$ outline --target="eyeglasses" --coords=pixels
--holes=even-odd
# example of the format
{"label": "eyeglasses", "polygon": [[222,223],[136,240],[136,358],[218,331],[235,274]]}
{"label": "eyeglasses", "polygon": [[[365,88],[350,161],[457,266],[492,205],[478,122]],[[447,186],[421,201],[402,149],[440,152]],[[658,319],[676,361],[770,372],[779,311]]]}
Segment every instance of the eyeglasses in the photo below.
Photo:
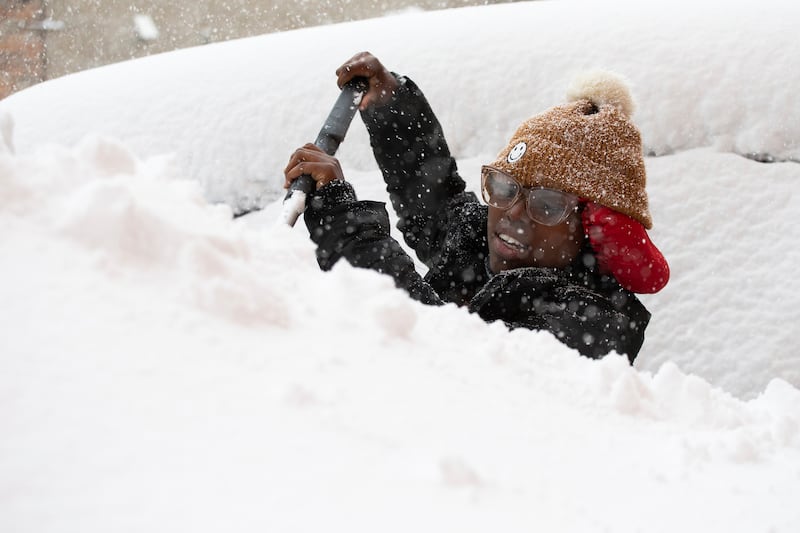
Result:
{"label": "eyeglasses", "polygon": [[526,201],[527,214],[534,221],[547,226],[554,226],[566,220],[573,211],[577,208],[579,201],[575,195],[552,189],[541,187],[528,188],[521,185],[511,176],[491,167],[482,166],[482,196],[488,205],[504,210],[511,209],[524,193]]}

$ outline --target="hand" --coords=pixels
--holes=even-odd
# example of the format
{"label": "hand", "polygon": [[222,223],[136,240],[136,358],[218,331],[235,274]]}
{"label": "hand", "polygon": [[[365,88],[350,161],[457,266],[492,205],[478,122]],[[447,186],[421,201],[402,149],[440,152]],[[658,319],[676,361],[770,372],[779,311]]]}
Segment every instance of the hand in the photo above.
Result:
{"label": "hand", "polygon": [[589,202],[583,210],[582,219],[584,230],[595,253],[601,273],[611,273],[625,289],[637,293],[656,293],[668,283],[670,273],[668,264],[662,254],[651,241],[644,227],[637,221],[623,214],[604,206]]}
{"label": "hand", "polygon": [[297,149],[292,155],[284,171],[285,177],[284,188],[288,188],[293,181],[304,174],[310,175],[315,180],[317,189],[334,180],[344,180],[344,178],[339,162],[336,158],[327,154],[315,145],[307,142],[303,147]]}
{"label": "hand", "polygon": [[368,79],[369,87],[367,92],[362,99],[359,109],[364,110],[371,106],[381,106],[390,102],[399,86],[399,83],[393,74],[385,68],[377,58],[368,52],[361,52],[352,57],[336,70],[337,83],[340,88],[352,78],[358,76]]}

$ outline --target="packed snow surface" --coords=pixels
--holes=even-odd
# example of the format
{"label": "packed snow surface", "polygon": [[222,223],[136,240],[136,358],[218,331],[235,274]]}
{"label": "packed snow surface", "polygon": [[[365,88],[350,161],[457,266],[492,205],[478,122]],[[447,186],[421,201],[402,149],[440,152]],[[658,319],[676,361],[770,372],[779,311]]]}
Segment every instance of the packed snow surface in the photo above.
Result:
{"label": "packed snow surface", "polygon": [[[0,409],[0,531],[623,531],[795,532],[800,521],[800,365],[794,343],[800,316],[798,280],[800,119],[795,3],[767,2],[715,5],[674,3],[655,11],[630,3],[536,2],[424,13],[276,34],[146,58],[44,83],[0,102]],[[409,75],[423,88],[438,114],[464,178],[475,189],[480,164],[493,158],[522,119],[561,102],[573,73],[602,65],[631,79],[646,151],[654,239],[671,263],[672,281],[661,293],[641,298],[654,316],[634,369],[616,354],[596,362],[579,356],[548,334],[490,325],[454,306],[426,307],[411,300],[386,277],[341,263],[328,273],[319,272],[305,228],[276,225],[283,167],[293,148],[313,138],[336,95],[334,69],[363,48],[375,52],[391,69]],[[363,198],[386,199],[358,118],[340,152],[344,172]],[[264,210],[233,220],[233,213],[257,204]]]}

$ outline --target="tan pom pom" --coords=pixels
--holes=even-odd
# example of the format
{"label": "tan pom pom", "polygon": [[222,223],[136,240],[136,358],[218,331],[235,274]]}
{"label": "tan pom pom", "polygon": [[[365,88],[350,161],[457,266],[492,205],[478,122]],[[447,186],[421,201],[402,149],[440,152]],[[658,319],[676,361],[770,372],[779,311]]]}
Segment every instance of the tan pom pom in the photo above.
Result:
{"label": "tan pom pom", "polygon": [[630,119],[636,108],[626,79],[615,73],[603,70],[593,70],[582,73],[574,78],[567,91],[567,101],[589,100],[599,108],[605,105],[611,105]]}

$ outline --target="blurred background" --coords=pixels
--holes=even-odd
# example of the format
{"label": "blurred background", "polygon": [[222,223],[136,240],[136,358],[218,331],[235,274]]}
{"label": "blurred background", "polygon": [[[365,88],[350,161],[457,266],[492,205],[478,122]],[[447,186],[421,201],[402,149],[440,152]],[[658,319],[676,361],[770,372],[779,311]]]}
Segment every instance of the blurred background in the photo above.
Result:
{"label": "blurred background", "polygon": [[214,0],[189,0],[173,2],[165,0],[0,0],[0,99],[36,83],[86,69],[156,53],[243,37],[310,26],[369,18],[413,9],[428,10],[484,4],[502,3],[509,0]]}

